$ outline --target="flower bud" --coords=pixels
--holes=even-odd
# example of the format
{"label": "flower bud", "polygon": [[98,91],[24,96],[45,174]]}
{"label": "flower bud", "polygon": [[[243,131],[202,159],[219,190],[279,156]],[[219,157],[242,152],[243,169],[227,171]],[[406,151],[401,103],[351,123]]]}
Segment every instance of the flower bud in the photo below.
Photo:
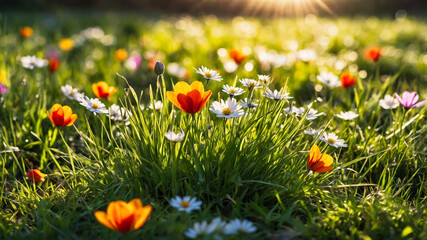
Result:
{"label": "flower bud", "polygon": [[159,61],[156,61],[154,69],[154,71],[156,74],[157,75],[162,75],[164,72],[165,67],[163,63]]}

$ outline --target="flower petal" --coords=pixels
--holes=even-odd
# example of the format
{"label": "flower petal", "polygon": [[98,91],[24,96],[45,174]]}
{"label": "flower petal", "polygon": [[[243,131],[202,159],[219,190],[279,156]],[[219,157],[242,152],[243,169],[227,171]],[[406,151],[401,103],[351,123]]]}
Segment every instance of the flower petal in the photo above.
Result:
{"label": "flower petal", "polygon": [[196,112],[198,112],[202,110],[202,109],[206,104],[209,100],[212,94],[212,91],[210,90],[208,91],[203,93],[202,101],[200,102]]}
{"label": "flower petal", "polygon": [[152,207],[148,205],[148,206],[143,207],[136,211],[134,215],[133,228],[135,230],[140,228],[147,220],[151,213],[152,209]]}
{"label": "flower petal", "polygon": [[187,93],[192,90],[191,89],[189,85],[185,82],[183,81],[178,82],[174,87],[174,91],[176,95],[177,93],[177,95],[181,93],[183,94],[187,94]]}
{"label": "flower petal", "polygon": [[98,85],[95,83],[92,84],[92,89],[96,97],[101,98],[100,95],[99,88],[98,90]]}
{"label": "flower petal", "polygon": [[194,81],[190,86],[191,90],[197,89],[200,93],[201,94],[205,93],[204,92],[204,88],[203,84],[199,81]]}
{"label": "flower petal", "polygon": [[72,114],[70,118],[69,117],[69,122],[65,125],[69,126],[73,125],[77,118],[77,114]]}
{"label": "flower petal", "polygon": [[192,98],[187,96],[187,95],[181,93],[177,95],[177,99],[181,106],[183,111],[187,112],[192,114],[193,106]]}
{"label": "flower petal", "polygon": [[196,112],[197,112],[200,102],[201,104],[202,99],[201,92],[197,89],[195,89],[187,93],[187,97],[190,97],[192,99],[192,103],[193,103],[191,112],[195,113]]}
{"label": "flower petal", "polygon": [[184,111],[184,110],[179,102],[178,103],[177,97],[175,93],[171,91],[167,91],[167,96],[170,102],[180,109]]}
{"label": "flower petal", "polygon": [[403,99],[396,93],[395,92],[395,96],[397,100],[398,100],[401,105],[405,106]]}
{"label": "flower petal", "polygon": [[309,154],[308,163],[307,163],[309,168],[310,168],[311,170],[315,163],[317,163],[319,160],[320,155],[321,155],[319,147],[317,145],[313,145],[310,150]]}
{"label": "flower petal", "polygon": [[100,223],[108,228],[113,230],[117,230],[115,226],[110,222],[106,213],[102,211],[96,211],[94,214],[96,218]]}
{"label": "flower petal", "polygon": [[333,169],[335,167],[330,166],[328,167],[324,167],[318,168],[315,170],[312,171],[316,172],[327,172]]}
{"label": "flower petal", "polygon": [[412,106],[415,108],[423,106],[427,101],[423,101],[421,102],[420,102]]}

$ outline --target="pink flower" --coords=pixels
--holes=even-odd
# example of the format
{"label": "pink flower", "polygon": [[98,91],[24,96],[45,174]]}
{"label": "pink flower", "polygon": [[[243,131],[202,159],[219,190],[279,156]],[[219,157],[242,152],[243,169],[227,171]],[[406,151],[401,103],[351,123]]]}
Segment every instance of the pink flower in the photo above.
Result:
{"label": "pink flower", "polygon": [[7,92],[8,90],[6,86],[4,86],[0,81],[0,94],[3,94]]}
{"label": "pink flower", "polygon": [[406,108],[414,108],[423,106],[426,102],[426,101],[419,102],[417,103],[419,96],[416,92],[411,92],[405,91],[401,98],[396,92],[395,95],[400,104]]}

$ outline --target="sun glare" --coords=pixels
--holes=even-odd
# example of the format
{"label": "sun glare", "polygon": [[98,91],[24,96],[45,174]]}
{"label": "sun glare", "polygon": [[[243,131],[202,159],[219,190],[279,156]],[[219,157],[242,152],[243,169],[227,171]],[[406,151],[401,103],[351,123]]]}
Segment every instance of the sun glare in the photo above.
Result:
{"label": "sun glare", "polygon": [[317,13],[320,11],[325,11],[329,13],[332,13],[328,6],[325,4],[324,0],[247,0],[247,3],[244,9],[244,13],[255,15],[268,16],[278,17],[283,16],[303,16],[309,13]]}
{"label": "sun glare", "polygon": [[309,13],[316,13],[320,10],[325,10],[330,12],[330,10],[325,3],[321,0],[248,0],[248,3],[245,9],[245,12],[250,14],[259,15],[279,17],[282,16],[302,16]]}

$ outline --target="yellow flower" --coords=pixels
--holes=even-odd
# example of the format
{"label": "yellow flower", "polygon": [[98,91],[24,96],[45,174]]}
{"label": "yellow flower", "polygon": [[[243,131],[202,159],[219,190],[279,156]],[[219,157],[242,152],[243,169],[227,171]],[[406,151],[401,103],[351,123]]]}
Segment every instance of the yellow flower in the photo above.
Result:
{"label": "yellow flower", "polygon": [[72,49],[74,47],[74,43],[72,39],[68,38],[64,38],[59,41],[59,48],[64,51],[68,51]]}

